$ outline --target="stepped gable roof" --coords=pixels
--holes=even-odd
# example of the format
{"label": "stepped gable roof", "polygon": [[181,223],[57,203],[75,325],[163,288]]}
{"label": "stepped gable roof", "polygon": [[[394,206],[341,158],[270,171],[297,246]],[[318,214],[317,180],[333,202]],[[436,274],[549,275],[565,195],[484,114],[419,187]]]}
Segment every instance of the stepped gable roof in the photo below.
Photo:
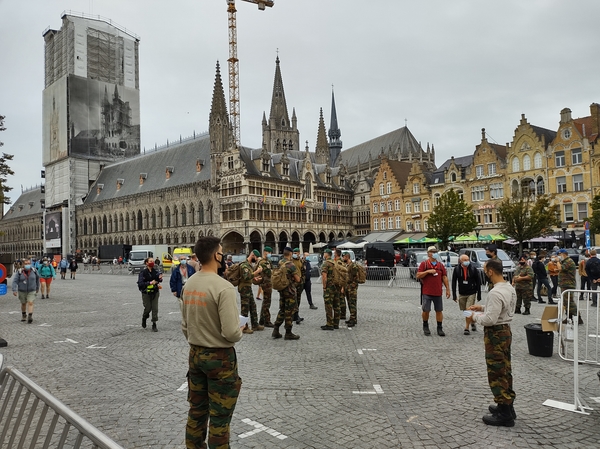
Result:
{"label": "stepped gable roof", "polygon": [[401,187],[405,186],[409,176],[411,170],[412,164],[408,162],[397,161],[393,160],[388,160],[387,162],[389,167],[398,183]]}
{"label": "stepped gable roof", "polygon": [[8,207],[4,215],[1,220],[6,221],[16,219],[21,219],[31,215],[41,215],[44,210],[41,206],[41,201],[45,199],[45,193],[42,193],[40,187],[36,187],[22,193],[17,200],[14,201],[12,205]]}
{"label": "stepped gable roof", "polygon": [[[85,200],[84,205],[107,200],[112,200],[130,195],[189,184],[198,181],[209,181],[211,176],[210,163],[210,137],[207,133],[179,143],[173,144],[168,147],[134,157],[106,166],[92,186]],[[197,172],[195,162],[200,159],[203,163],[201,171]],[[173,167],[173,171],[168,180],[166,174],[167,167]],[[143,172],[147,175],[143,184],[140,184],[140,176]],[[120,178],[124,181],[117,191],[117,182]],[[99,185],[103,188],[98,192]]]}
{"label": "stepped gable roof", "polygon": [[533,125],[530,125],[534,132],[539,136],[544,136],[545,138],[545,147],[547,148],[550,144],[555,138],[557,133],[554,131],[544,128]]}
{"label": "stepped gable roof", "polygon": [[340,152],[347,167],[357,166],[360,157],[363,162],[366,155],[371,154],[374,159],[380,154],[382,148],[386,151],[391,147],[394,152],[397,148],[400,157],[407,158],[411,152],[413,155],[413,159],[418,159],[421,153],[423,153],[421,146],[406,126],[395,130]]}

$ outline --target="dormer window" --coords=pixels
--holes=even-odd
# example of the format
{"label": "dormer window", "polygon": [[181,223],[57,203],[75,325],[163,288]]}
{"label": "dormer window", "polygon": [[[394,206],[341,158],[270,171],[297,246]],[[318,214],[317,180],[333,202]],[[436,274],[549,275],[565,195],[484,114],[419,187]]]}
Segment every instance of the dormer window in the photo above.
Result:
{"label": "dormer window", "polygon": [[104,187],[104,184],[97,184],[97,194],[100,194]]}
{"label": "dormer window", "polygon": [[457,176],[455,172],[452,172],[450,176],[451,183],[452,182],[456,182],[457,178]]}
{"label": "dormer window", "polygon": [[283,175],[285,176],[289,176],[289,163],[283,163],[282,166]]}
{"label": "dormer window", "polygon": [[227,159],[227,165],[229,170],[233,170],[234,166],[234,157],[232,156],[228,156]]}
{"label": "dormer window", "polygon": [[331,173],[328,172],[326,175],[326,182],[327,184],[331,184]]}
{"label": "dormer window", "polygon": [[199,173],[200,173],[205,163],[206,162],[202,159],[197,159],[196,162],[196,172]]}
{"label": "dormer window", "polygon": [[270,170],[270,163],[269,159],[263,159],[262,162],[262,171],[265,172],[269,172]]}
{"label": "dormer window", "polygon": [[30,210],[34,205],[35,204],[34,201],[31,201],[28,203],[29,205]]}
{"label": "dormer window", "polygon": [[118,189],[119,191],[122,186],[124,182],[124,179],[117,179],[117,191]]}
{"label": "dormer window", "polygon": [[24,207],[24,205],[22,204],[20,204],[18,205],[19,211],[22,211]]}

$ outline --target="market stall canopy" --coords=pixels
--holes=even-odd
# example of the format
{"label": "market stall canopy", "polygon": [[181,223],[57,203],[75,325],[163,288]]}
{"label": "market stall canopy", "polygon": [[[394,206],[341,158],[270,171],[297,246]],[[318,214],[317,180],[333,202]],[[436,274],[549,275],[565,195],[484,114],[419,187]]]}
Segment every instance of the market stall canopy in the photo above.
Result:
{"label": "market stall canopy", "polygon": [[323,242],[320,242],[312,245],[313,248],[317,248],[318,249],[326,246],[327,244]]}
{"label": "market stall canopy", "polygon": [[406,237],[406,238],[399,240],[395,241],[394,244],[412,244],[420,242],[417,240],[415,240],[410,237]]}
{"label": "market stall canopy", "polygon": [[436,243],[442,241],[436,238],[434,238],[424,237],[418,240],[417,239],[417,243]]}

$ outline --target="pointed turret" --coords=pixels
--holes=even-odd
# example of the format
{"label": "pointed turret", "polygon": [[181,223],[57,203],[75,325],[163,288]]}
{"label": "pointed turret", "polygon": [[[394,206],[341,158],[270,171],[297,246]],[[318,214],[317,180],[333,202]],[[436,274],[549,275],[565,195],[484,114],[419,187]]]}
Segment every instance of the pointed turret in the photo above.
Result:
{"label": "pointed turret", "polygon": [[337,160],[342,150],[341,131],[338,126],[337,115],[336,111],[334,93],[332,88],[332,98],[331,115],[330,128],[328,132],[329,139],[330,159],[332,166],[338,165]]}
{"label": "pointed turret", "polygon": [[281,73],[279,56],[277,57],[270,114],[267,125],[265,125],[263,116],[263,140],[266,142],[268,150],[272,153],[280,153],[284,147],[290,150],[295,150],[299,149],[299,132],[297,128],[297,119],[294,111],[291,123],[289,118]]}
{"label": "pointed turret", "polygon": [[218,173],[222,159],[222,153],[230,149],[232,141],[231,125],[229,119],[220,71],[220,66],[217,60],[215,80],[211,108],[209,119],[210,148],[212,161],[211,168],[213,178],[213,182],[216,182]]}
{"label": "pointed turret", "polygon": [[330,154],[327,140],[322,108],[321,107],[320,113],[316,146],[315,153],[316,153],[315,157],[316,163],[321,164],[325,164],[330,165]]}

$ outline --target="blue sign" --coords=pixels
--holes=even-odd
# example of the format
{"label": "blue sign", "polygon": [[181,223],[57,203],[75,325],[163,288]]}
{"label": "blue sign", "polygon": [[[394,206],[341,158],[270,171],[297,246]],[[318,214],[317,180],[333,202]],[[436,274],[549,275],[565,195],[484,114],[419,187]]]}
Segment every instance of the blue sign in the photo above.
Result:
{"label": "blue sign", "polygon": [[5,284],[0,284],[0,295],[6,295],[7,293],[7,285]]}
{"label": "blue sign", "polygon": [[584,225],[585,233],[585,238],[586,248],[589,249],[591,248],[590,226],[590,225],[589,221],[586,221]]}

